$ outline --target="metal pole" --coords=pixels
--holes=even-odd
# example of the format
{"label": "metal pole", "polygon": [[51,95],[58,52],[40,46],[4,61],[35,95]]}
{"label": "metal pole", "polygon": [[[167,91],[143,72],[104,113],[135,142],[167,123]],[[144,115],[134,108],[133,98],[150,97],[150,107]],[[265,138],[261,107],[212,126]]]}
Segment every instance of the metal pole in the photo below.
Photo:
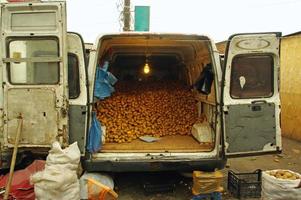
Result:
{"label": "metal pole", "polygon": [[130,9],[131,1],[129,0],[124,0],[124,7],[123,11],[124,23],[123,31],[130,31],[131,16]]}
{"label": "metal pole", "polygon": [[8,200],[10,190],[12,181],[13,179],[14,170],[16,161],[17,154],[19,142],[19,140],[22,128],[23,123],[23,119],[21,113],[20,116],[18,118],[18,125],[16,134],[14,147],[13,152],[10,168],[9,176],[6,185],[4,196],[3,200]]}

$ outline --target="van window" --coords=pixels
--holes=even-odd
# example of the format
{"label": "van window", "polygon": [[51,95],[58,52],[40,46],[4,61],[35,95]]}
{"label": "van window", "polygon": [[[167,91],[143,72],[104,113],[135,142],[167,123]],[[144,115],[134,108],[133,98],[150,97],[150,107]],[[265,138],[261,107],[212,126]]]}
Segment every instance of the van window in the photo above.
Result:
{"label": "van window", "polygon": [[231,77],[230,88],[230,93],[231,97],[236,99],[239,98],[252,98],[269,97],[273,95],[273,57],[270,55],[240,55],[235,57],[232,61]]}
{"label": "van window", "polygon": [[59,58],[59,51],[58,42],[53,39],[27,39],[25,40],[14,40],[9,42],[8,48],[9,54],[9,58],[16,59],[22,58],[29,59],[34,59],[32,60],[27,60],[20,62],[11,62],[8,66],[9,81],[13,84],[57,84],[59,81],[59,62],[55,61],[44,62],[34,61],[35,58],[48,57],[55,58]]}
{"label": "van window", "polygon": [[78,59],[76,55],[71,53],[68,53],[68,77],[69,93],[69,97],[70,99],[74,99],[78,97],[80,93],[79,75],[79,64]]}

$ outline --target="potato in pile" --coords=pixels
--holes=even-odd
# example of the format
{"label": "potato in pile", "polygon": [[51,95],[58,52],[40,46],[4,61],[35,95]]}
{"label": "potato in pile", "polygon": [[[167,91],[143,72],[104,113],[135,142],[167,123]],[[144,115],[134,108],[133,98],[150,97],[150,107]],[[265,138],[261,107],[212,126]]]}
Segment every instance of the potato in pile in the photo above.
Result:
{"label": "potato in pile", "polygon": [[286,170],[278,170],[276,171],[272,171],[266,172],[270,175],[280,179],[284,179],[293,180],[300,179],[300,177],[298,175]]}
{"label": "potato in pile", "polygon": [[190,135],[191,126],[197,121],[198,116],[195,98],[189,88],[177,82],[168,81],[146,82],[139,82],[129,81],[127,82],[120,82],[115,85],[116,92],[110,97],[104,100],[99,101],[97,108],[98,112],[98,118],[102,124],[106,126],[106,142],[116,142],[118,143],[129,142],[141,136],[148,135],[156,137],[179,134],[182,135]]}

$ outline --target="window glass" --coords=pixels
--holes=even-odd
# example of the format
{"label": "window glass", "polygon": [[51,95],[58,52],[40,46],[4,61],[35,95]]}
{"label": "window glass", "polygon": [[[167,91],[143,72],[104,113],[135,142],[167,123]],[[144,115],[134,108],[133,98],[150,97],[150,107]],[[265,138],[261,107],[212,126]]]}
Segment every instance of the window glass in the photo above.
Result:
{"label": "window glass", "polygon": [[273,57],[269,55],[240,55],[242,56],[237,56],[233,59],[232,64],[231,74],[230,93],[232,98],[252,98],[269,97],[273,95]]}
{"label": "window glass", "polygon": [[80,93],[79,75],[79,68],[78,59],[76,55],[74,54],[69,53],[68,56],[68,77],[69,93],[69,97],[70,99],[74,99],[78,97]]}
{"label": "window glass", "polygon": [[[9,75],[9,79],[11,83],[16,84],[55,84],[59,82],[59,62],[31,62],[27,61],[25,62],[11,62],[8,67]],[[38,39],[34,40],[14,40],[9,43],[9,58],[31,58],[52,57],[57,58],[59,55],[59,51],[58,44],[56,40],[51,40]]]}
{"label": "window glass", "polygon": [[90,65],[89,64],[90,54],[90,49],[86,49],[85,53],[86,61],[86,66]]}

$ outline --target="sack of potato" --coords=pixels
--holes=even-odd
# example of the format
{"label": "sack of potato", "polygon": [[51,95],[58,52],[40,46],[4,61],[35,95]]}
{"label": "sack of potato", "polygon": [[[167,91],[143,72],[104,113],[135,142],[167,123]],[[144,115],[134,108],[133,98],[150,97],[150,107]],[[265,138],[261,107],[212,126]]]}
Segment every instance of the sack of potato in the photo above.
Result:
{"label": "sack of potato", "polygon": [[301,174],[289,170],[285,170],[277,169],[278,170],[274,170],[264,171],[262,174],[262,199],[265,200],[300,200],[301,198],[301,188],[299,187],[301,180]]}

